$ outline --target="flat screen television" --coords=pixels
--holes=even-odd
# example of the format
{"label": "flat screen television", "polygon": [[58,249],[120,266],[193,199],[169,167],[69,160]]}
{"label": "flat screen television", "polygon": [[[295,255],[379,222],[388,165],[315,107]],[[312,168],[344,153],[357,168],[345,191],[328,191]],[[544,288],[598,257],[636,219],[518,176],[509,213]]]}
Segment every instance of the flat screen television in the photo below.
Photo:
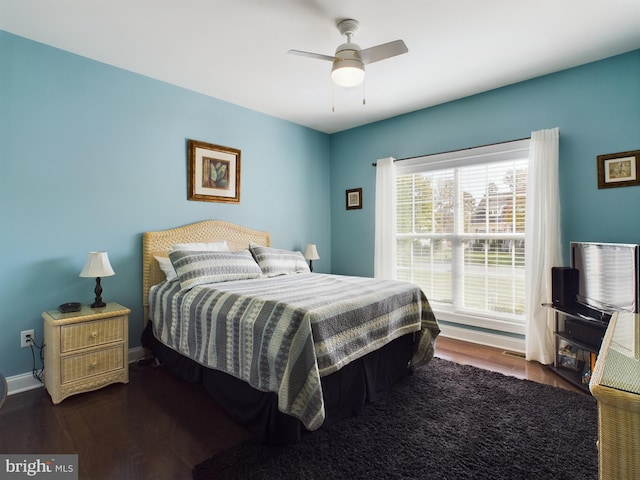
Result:
{"label": "flat screen television", "polygon": [[571,266],[578,271],[578,291],[576,299],[579,305],[583,305],[601,312],[626,311],[639,313],[639,275],[640,245],[634,244],[583,242],[570,242]]}

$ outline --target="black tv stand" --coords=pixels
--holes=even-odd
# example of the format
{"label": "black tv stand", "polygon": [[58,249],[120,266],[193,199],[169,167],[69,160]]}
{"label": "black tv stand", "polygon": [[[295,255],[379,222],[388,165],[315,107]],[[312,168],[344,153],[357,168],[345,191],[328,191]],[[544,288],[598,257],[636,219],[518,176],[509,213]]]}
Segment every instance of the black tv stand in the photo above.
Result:
{"label": "black tv stand", "polygon": [[608,324],[611,317],[612,313],[599,310],[584,304],[578,303],[577,302],[568,307],[549,303],[542,304],[545,306],[567,315],[577,317],[585,321],[600,322],[605,324]]}
{"label": "black tv stand", "polygon": [[592,321],[598,321],[603,323],[608,324],[610,319],[611,319],[612,313],[607,312],[599,310],[585,304],[577,303],[575,309],[575,313],[585,320]]}
{"label": "black tv stand", "polygon": [[554,333],[555,345],[554,363],[549,367],[558,375],[584,391],[589,392],[589,382],[608,322],[603,320],[602,312],[598,312],[597,318],[587,315],[592,311],[579,309],[577,305],[573,305],[569,308],[548,303],[542,304],[554,311],[555,329]]}

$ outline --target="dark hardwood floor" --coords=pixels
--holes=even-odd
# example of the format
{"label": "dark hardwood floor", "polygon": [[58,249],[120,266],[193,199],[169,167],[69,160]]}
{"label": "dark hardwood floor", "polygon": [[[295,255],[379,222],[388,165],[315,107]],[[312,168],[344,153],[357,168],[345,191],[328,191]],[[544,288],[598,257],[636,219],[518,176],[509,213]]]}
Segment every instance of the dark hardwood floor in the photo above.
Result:
{"label": "dark hardwood floor", "polygon": [[[249,435],[243,428],[237,425],[213,402],[199,386],[185,382],[161,368],[131,364],[130,369],[130,382],[126,385],[112,385],[97,391],[69,397],[58,405],[53,405],[45,389],[39,389],[10,396],[0,412],[0,454],[19,453],[50,454],[77,453],[79,460],[79,478],[94,480],[160,479],[175,480],[191,478],[192,467],[219,451],[235,444]],[[577,391],[545,367],[496,349],[440,337],[437,342],[436,355],[441,358]]]}
{"label": "dark hardwood floor", "polygon": [[536,362],[528,362],[516,354],[493,348],[457,340],[439,337],[436,343],[436,356],[461,364],[467,364],[489,370],[497,371],[503,374],[534,381],[577,392],[584,393],[584,391],[572,385],[554,373],[548,368]]}

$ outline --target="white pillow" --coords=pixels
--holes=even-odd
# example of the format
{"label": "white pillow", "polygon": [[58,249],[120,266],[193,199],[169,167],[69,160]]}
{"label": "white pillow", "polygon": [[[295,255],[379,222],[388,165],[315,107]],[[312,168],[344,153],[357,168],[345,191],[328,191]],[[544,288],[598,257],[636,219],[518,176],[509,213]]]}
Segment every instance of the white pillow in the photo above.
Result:
{"label": "white pillow", "polygon": [[169,253],[175,251],[206,251],[227,252],[231,250],[225,240],[219,242],[201,243],[183,243],[175,244],[169,249]]}
{"label": "white pillow", "polygon": [[169,258],[167,257],[163,257],[155,256],[160,268],[165,275],[167,281],[173,280],[178,276]]}

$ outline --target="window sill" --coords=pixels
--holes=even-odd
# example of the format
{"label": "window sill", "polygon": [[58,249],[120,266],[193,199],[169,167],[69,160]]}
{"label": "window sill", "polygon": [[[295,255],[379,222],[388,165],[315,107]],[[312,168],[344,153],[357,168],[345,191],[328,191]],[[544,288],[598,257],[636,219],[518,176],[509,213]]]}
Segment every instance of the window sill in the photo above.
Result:
{"label": "window sill", "polygon": [[477,328],[492,330],[499,332],[525,336],[525,327],[524,323],[514,320],[499,318],[495,318],[457,313],[433,308],[435,316],[439,320],[457,324],[465,325]]}

